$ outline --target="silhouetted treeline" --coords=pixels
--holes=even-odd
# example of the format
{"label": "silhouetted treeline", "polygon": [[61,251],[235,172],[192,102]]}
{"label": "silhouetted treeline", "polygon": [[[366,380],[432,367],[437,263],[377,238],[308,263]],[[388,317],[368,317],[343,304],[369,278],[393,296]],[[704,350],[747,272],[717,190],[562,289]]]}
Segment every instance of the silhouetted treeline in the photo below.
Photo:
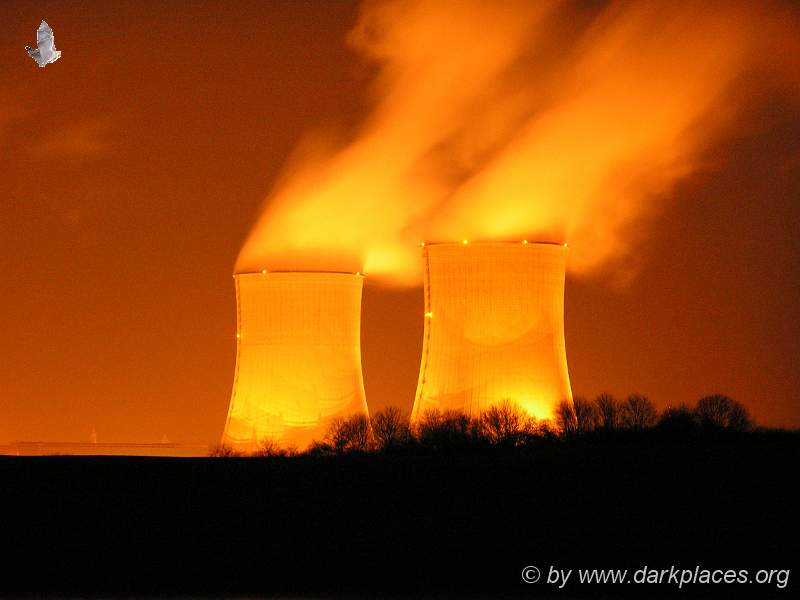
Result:
{"label": "silhouetted treeline", "polygon": [[745,407],[736,401],[724,395],[714,394],[701,398],[693,408],[686,405],[669,407],[659,414],[653,403],[643,395],[633,394],[621,401],[606,393],[602,393],[592,401],[576,396],[572,402],[566,400],[559,403],[556,412],[556,421],[559,431],[564,435],[582,434],[594,431],[641,430],[656,428],[666,431],[702,430],[709,431],[733,431],[742,432],[754,429],[754,423]]}
{"label": "silhouetted treeline", "polygon": [[[683,435],[691,433],[746,432],[756,429],[754,422],[743,405],[724,395],[716,394],[703,397],[693,406],[682,405],[659,411],[645,395],[632,394],[622,400],[604,392],[591,400],[577,396],[573,400],[562,400],[556,408],[553,420],[537,420],[512,401],[504,401],[485,410],[476,418],[457,411],[429,409],[410,424],[408,417],[398,407],[390,406],[369,416],[362,415],[333,419],[324,438],[314,442],[302,453],[295,448],[283,448],[272,439],[263,439],[252,456],[296,456],[302,454],[313,456],[339,455],[356,452],[396,452],[405,449],[449,449],[500,446],[513,447],[537,444],[545,440],[567,441],[578,436],[602,436],[620,432],[652,432],[659,435]],[[220,445],[212,450],[212,456],[243,456],[229,448]]]}

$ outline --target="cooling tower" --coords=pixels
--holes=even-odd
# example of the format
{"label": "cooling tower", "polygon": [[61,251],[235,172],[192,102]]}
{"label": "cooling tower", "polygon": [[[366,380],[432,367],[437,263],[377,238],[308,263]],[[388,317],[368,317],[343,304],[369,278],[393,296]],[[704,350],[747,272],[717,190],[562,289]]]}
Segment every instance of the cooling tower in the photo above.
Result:
{"label": "cooling tower", "polygon": [[456,410],[475,416],[488,407],[506,400],[512,401],[540,419],[552,418],[555,405],[562,399],[571,398],[564,339],[564,289],[566,248],[562,245],[542,243],[463,243],[427,244],[423,246],[425,315],[421,366],[412,417],[412,422],[429,409]]}
{"label": "cooling tower", "polygon": [[282,446],[297,446],[301,449],[314,439],[321,440],[332,418],[367,413],[360,358],[360,309],[363,277],[358,274],[321,272],[266,272],[235,275],[237,306],[237,352],[233,391],[222,444],[238,450],[253,451],[264,438],[273,440]]}

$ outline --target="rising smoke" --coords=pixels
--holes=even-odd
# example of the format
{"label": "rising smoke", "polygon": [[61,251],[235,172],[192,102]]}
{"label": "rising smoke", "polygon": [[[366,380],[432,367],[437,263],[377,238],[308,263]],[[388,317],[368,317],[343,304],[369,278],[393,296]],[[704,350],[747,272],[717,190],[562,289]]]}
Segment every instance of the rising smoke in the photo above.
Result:
{"label": "rising smoke", "polygon": [[753,101],[800,69],[796,12],[782,4],[741,2],[517,2],[416,0],[365,3],[347,42],[380,68],[371,89],[374,106],[350,140],[332,149],[329,140],[311,137],[290,161],[238,257],[236,271],[299,270],[365,271],[393,284],[419,284],[419,243],[424,240],[532,240],[570,242],[570,270],[583,273],[625,256],[669,196],[675,183],[703,166],[708,147],[744,125],[744,116]]}

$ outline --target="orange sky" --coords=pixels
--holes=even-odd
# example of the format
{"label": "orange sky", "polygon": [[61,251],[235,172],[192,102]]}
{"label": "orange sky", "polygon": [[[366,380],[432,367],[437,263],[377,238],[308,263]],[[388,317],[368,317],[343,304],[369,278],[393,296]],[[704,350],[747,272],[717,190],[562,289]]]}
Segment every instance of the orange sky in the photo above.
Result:
{"label": "orange sky", "polygon": [[[222,431],[230,395],[236,329],[233,265],[263,201],[297,142],[311,127],[351,127],[369,110],[367,89],[375,67],[364,63],[343,41],[357,18],[356,4],[319,2],[126,2],[38,3],[0,2],[0,268],[4,282],[0,288],[0,443],[22,440],[87,440],[95,427],[99,441],[140,442],[216,442]],[[746,124],[705,153],[703,169],[679,183],[662,209],[637,235],[633,256],[585,276],[568,278],[566,292],[567,350],[573,389],[578,394],[645,392],[660,406],[691,401],[708,392],[724,392],[745,403],[761,423],[800,427],[800,243],[800,115],[788,92],[757,95]],[[392,403],[410,411],[417,378],[422,326],[421,289],[386,290],[367,278],[362,329],[363,365],[370,409]],[[42,17],[52,25],[62,60],[41,70],[24,53]]]}

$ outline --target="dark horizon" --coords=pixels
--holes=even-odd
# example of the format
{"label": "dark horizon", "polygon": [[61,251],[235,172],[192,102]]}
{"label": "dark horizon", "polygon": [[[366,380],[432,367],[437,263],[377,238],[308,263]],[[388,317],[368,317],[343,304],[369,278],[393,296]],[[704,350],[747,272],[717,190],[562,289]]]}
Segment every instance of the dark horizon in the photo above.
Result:
{"label": "dark horizon", "polygon": [[[577,436],[569,440],[541,439],[529,446],[428,446],[406,451],[290,458],[0,457],[5,482],[16,492],[0,499],[7,514],[17,515],[6,524],[7,554],[0,566],[4,593],[75,595],[305,595],[389,595],[393,597],[527,597],[554,594],[555,587],[544,580],[525,584],[523,569],[532,565],[547,573],[550,564],[565,569],[695,569],[747,569],[751,584],[695,584],[679,587],[669,579],[656,586],[581,584],[575,577],[565,591],[572,597],[596,597],[600,592],[622,597],[784,597],[796,588],[798,521],[794,515],[799,493],[785,481],[799,457],[797,432],[692,434],[625,431],[612,435]],[[757,585],[753,578],[759,570],[780,570],[781,578]]]}

